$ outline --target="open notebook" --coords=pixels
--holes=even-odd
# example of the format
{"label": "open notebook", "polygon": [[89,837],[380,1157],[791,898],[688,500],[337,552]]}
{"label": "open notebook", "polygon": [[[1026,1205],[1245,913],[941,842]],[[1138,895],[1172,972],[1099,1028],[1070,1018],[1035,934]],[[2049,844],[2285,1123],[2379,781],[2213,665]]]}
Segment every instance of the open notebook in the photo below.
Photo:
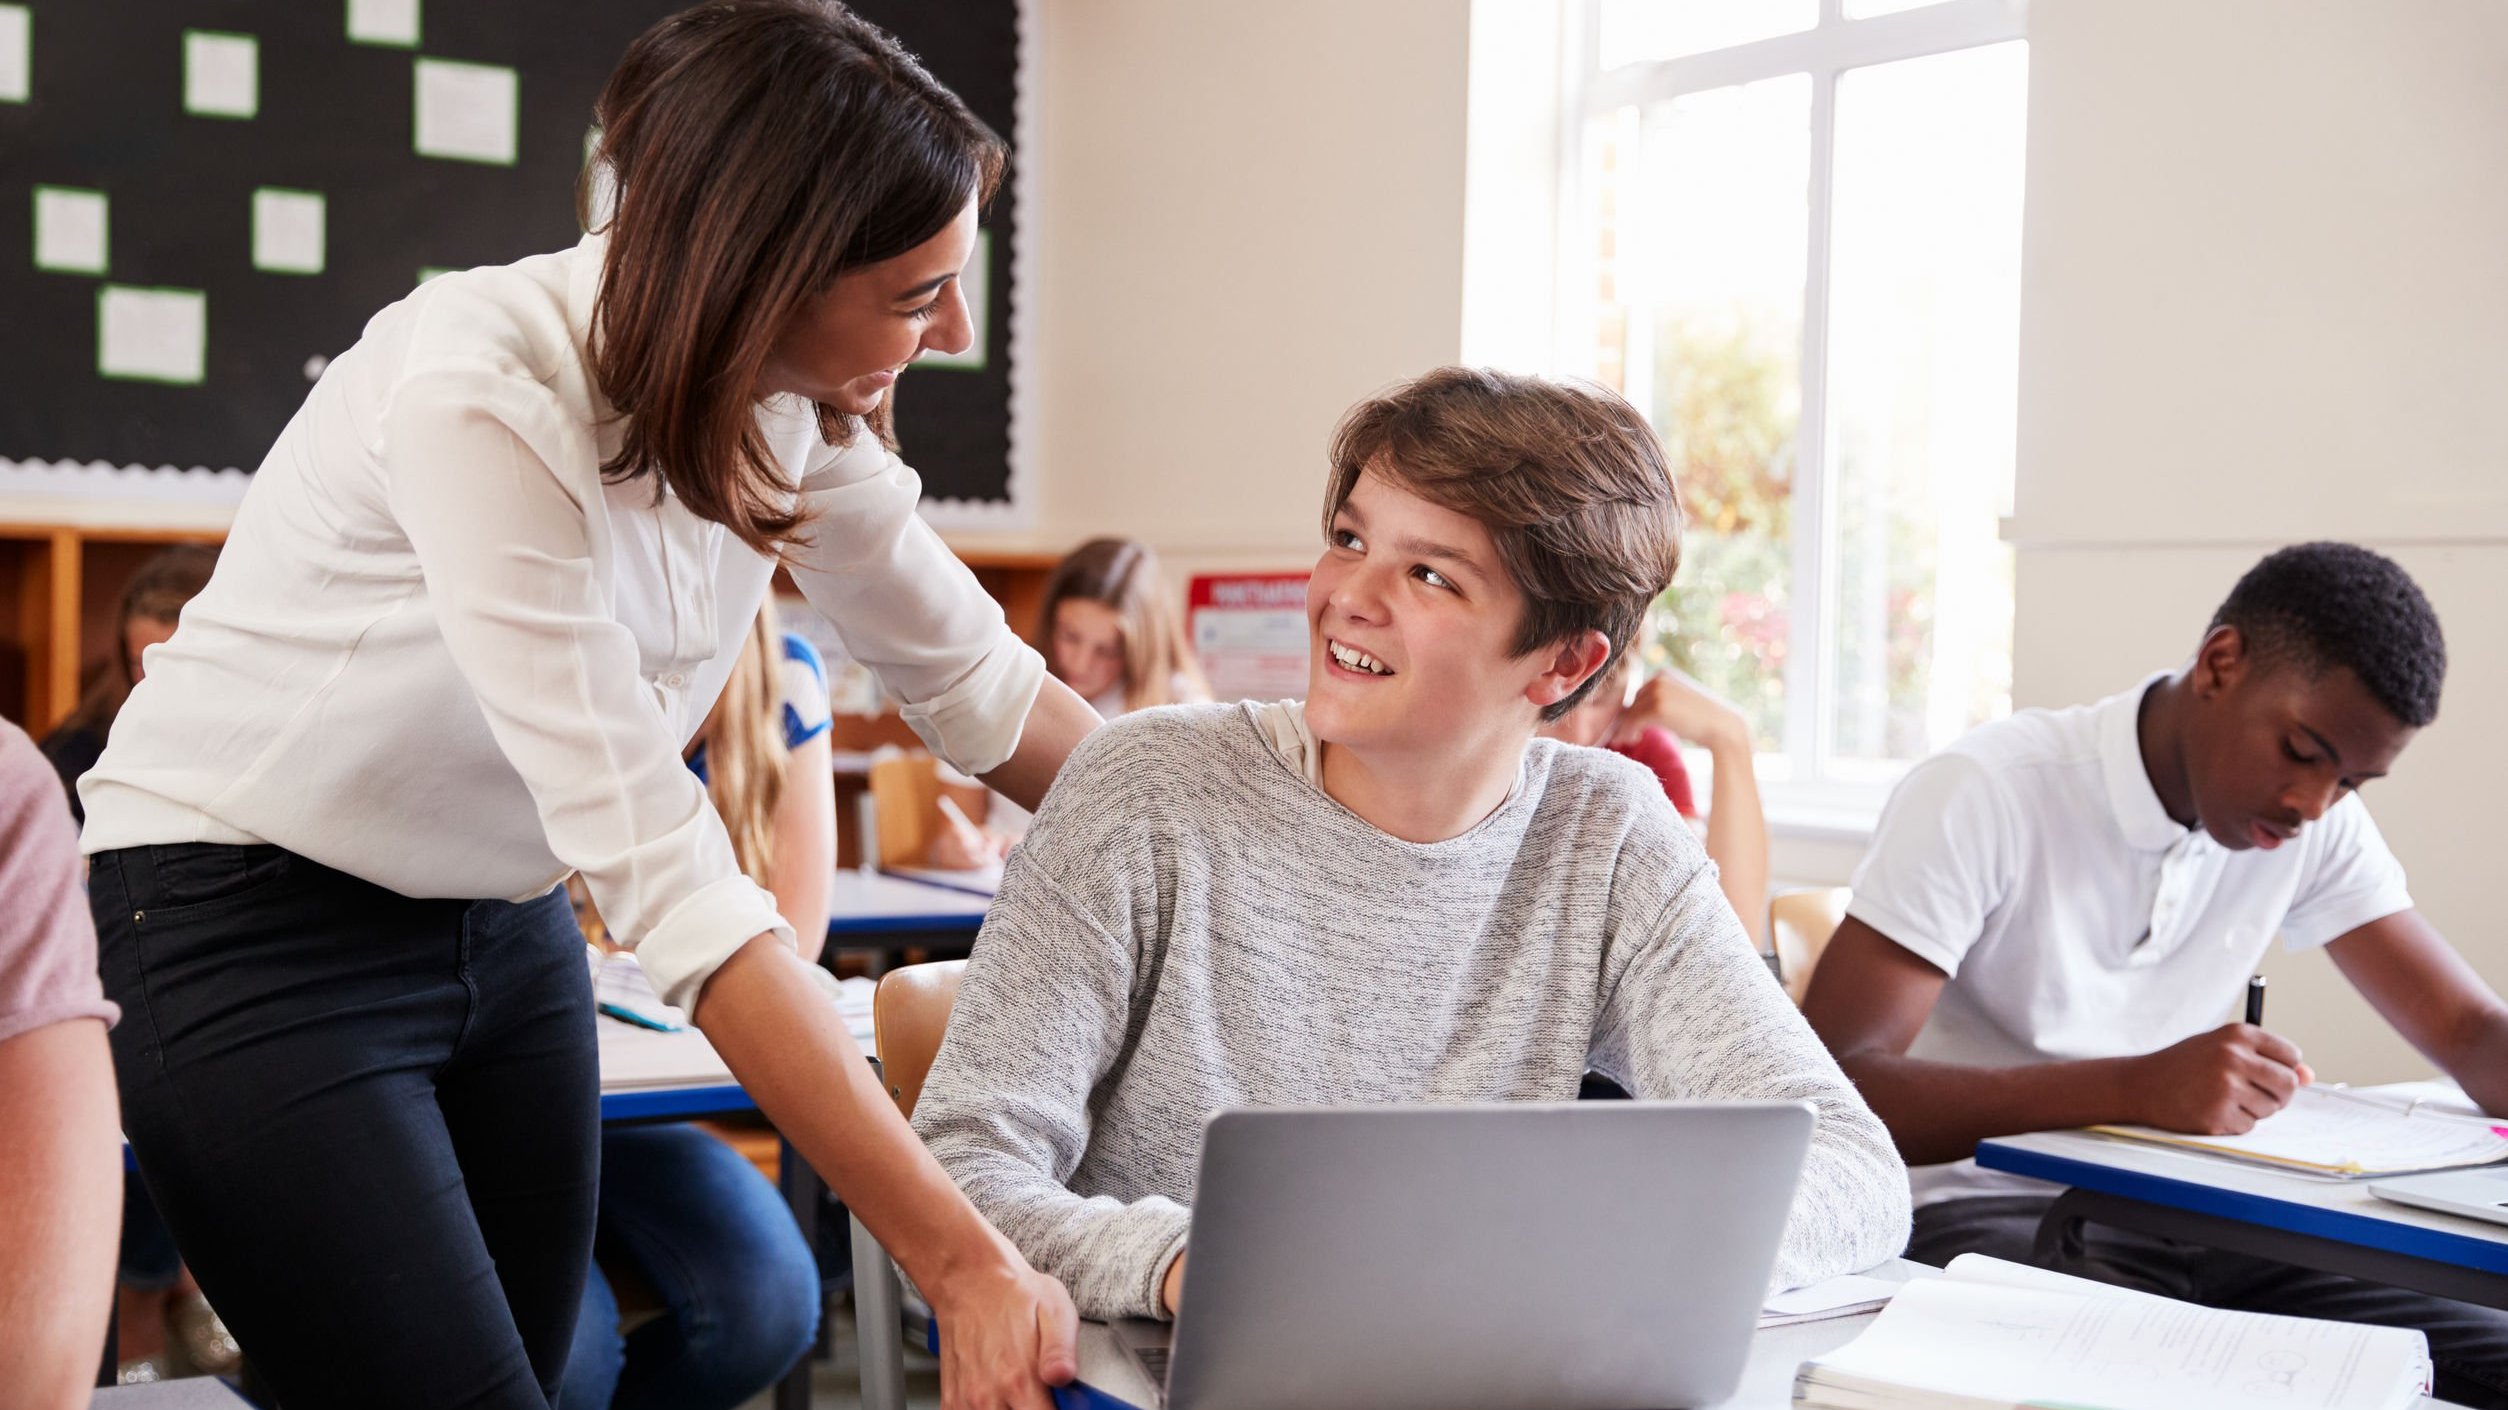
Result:
{"label": "open notebook", "polygon": [[1953,1260],[1945,1277],[1910,1282],[1854,1342],[1799,1367],[1793,1400],[1816,1410],[2204,1410],[2409,1410],[2431,1383],[2426,1341],[2419,1331],[2213,1309],[1970,1254]]}
{"label": "open notebook", "polygon": [[2508,1159],[2508,1127],[2478,1113],[2458,1095],[2453,1100],[2435,1099],[2430,1084],[2411,1084],[2406,1088],[2353,1090],[2319,1085],[2300,1089],[2291,1104],[2242,1135],[2198,1136],[2124,1125],[2092,1127],[2100,1133],[2338,1178],[2362,1178],[2484,1165]]}

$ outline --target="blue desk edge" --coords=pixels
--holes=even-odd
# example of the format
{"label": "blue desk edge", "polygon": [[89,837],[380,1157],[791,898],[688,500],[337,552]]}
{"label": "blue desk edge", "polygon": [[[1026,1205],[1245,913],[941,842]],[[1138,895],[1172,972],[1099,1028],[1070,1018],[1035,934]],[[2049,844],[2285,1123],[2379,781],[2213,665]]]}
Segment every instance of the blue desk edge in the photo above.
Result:
{"label": "blue desk edge", "polygon": [[1986,1141],[1977,1146],[1978,1166],[2157,1205],[2498,1274],[2508,1274],[2508,1243],[2278,1199]]}
{"label": "blue desk edge", "polygon": [[745,1091],[733,1083],[709,1086],[612,1091],[601,1096],[600,1113],[604,1120],[689,1117],[755,1110],[754,1102]]}

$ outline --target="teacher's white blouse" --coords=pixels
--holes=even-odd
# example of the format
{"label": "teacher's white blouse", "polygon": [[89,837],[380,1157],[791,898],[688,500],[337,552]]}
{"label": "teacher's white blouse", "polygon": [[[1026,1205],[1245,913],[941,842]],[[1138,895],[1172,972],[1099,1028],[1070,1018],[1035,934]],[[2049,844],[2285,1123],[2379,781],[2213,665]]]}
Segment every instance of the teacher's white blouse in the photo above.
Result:
{"label": "teacher's white blouse", "polygon": [[[357,345],[330,366],[271,450],[243,501],[212,583],[185,609],[173,640],[152,648],[100,762],[84,779],[85,851],[177,842],[271,843],[410,897],[530,898],[579,869],[613,935],[634,946],[663,997],[685,1007],[728,955],[762,931],[790,934],[768,895],[738,871],[723,827],[680,754],[720,693],[775,566],[644,479],[605,484],[598,467],[618,446],[619,424],[584,363],[603,245],[590,236],[572,250],[434,279],[372,320]],[[779,396],[760,407],[759,423],[813,521],[783,562],[853,655],[875,671],[933,750],[968,772],[989,771],[1012,753],[1045,669],[970,574],[916,515],[919,477],[867,435],[842,448],[825,445],[807,401]]]}

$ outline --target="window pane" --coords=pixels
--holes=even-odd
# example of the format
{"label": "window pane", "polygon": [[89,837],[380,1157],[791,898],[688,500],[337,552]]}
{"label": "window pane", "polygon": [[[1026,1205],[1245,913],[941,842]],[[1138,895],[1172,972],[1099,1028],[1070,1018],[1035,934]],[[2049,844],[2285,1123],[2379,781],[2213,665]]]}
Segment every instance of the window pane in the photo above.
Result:
{"label": "window pane", "polygon": [[1599,67],[1606,70],[1627,64],[1680,57],[1813,28],[1818,18],[1818,0],[1600,0],[1596,37]]}
{"label": "window pane", "polygon": [[1690,95],[1618,118],[1596,135],[1600,298],[1593,366],[1646,413],[1665,441],[1681,485],[1690,527],[1656,651],[1741,707],[1767,750],[1780,747],[1784,722],[1783,680],[1789,633],[1790,531],[1806,247],[1810,80],[1800,74]]}
{"label": "window pane", "polygon": [[1973,724],[2009,711],[2012,562],[1996,523],[2010,503],[2013,470],[2027,45],[2014,42],[1859,69],[1842,76],[1837,94],[1829,352],[1834,493],[1828,517],[1830,549],[1826,764],[1851,777],[1857,764],[1921,758]]}

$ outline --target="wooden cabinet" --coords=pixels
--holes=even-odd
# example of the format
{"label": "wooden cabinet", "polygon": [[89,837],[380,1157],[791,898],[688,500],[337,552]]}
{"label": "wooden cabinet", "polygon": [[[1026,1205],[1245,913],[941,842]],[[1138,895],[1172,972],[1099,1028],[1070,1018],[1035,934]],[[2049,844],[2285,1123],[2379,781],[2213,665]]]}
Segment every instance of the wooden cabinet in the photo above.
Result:
{"label": "wooden cabinet", "polygon": [[[85,682],[111,658],[118,605],[125,585],[141,563],[168,543],[220,543],[225,535],[217,528],[115,527],[0,520],[0,713],[39,738],[76,706]],[[1033,631],[1045,584],[1060,554],[988,546],[960,551],[984,587],[1002,602],[1011,625],[1024,636]],[[913,735],[892,712],[882,717],[840,719],[838,749],[867,749],[883,742],[913,743]]]}
{"label": "wooden cabinet", "polygon": [[217,543],[224,535],[216,529],[88,526],[0,521],[0,713],[39,737],[77,706],[85,682],[110,659],[123,587],[142,562],[169,543]]}

